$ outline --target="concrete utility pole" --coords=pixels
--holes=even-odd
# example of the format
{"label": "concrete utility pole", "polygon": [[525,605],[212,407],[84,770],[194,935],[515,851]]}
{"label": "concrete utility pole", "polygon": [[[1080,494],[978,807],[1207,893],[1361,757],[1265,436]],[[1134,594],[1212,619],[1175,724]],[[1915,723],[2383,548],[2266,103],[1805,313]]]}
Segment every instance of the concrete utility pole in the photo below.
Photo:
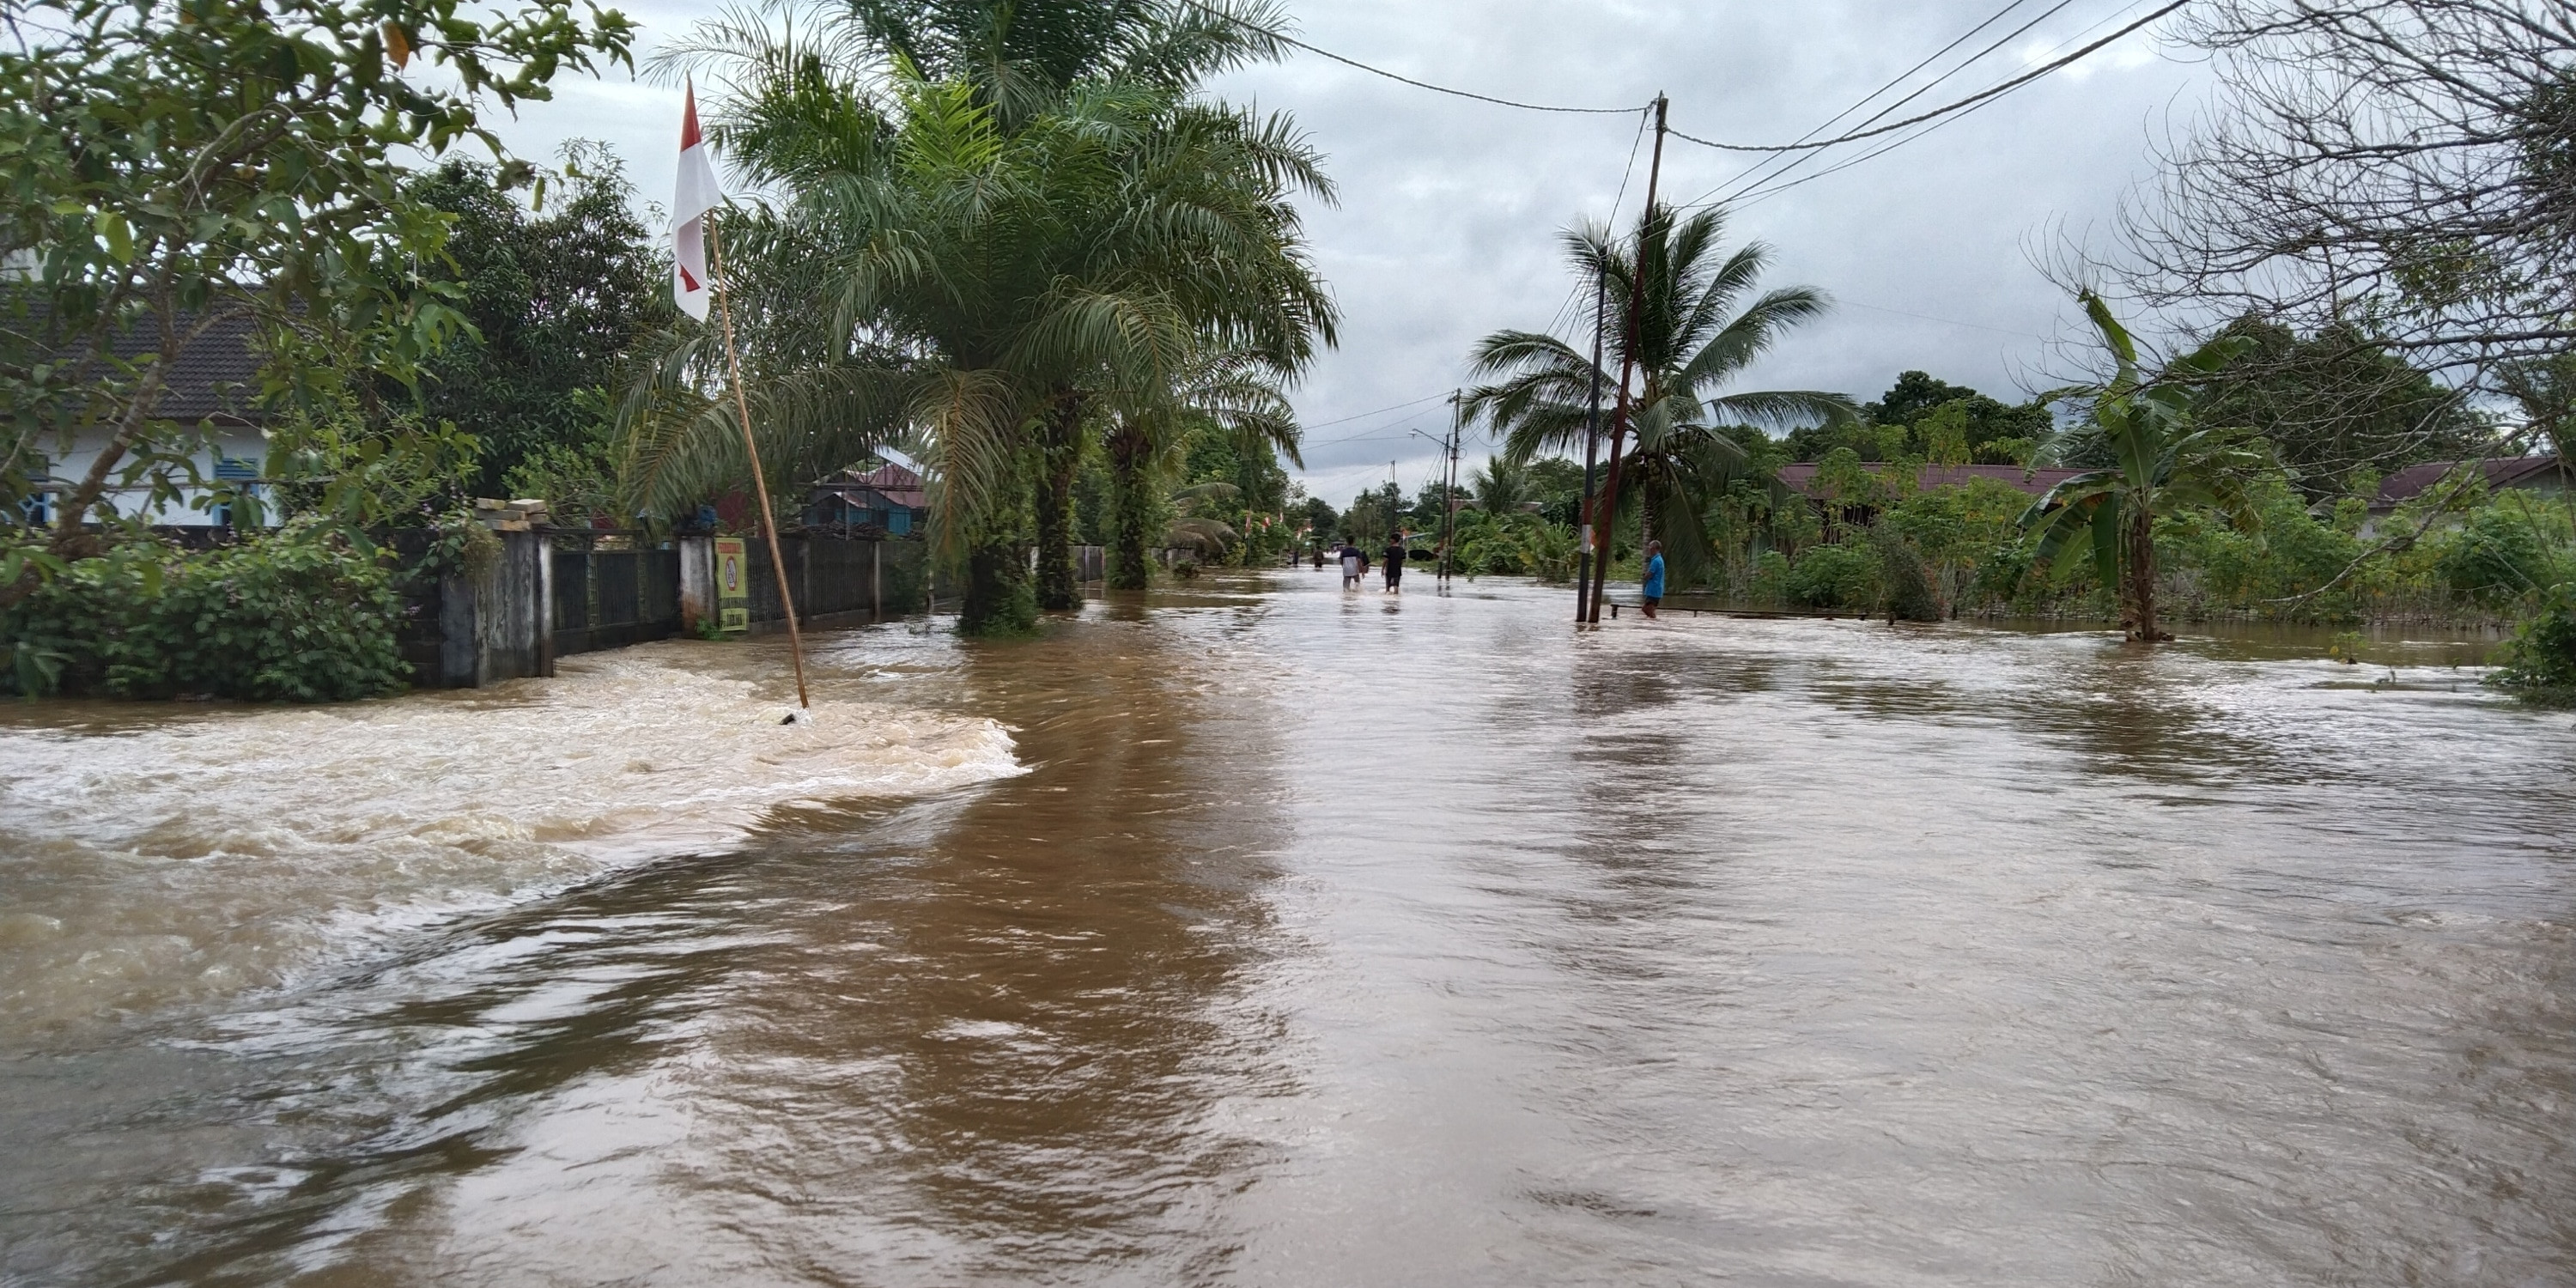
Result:
{"label": "concrete utility pole", "polygon": [[1599,622],[1611,549],[1611,527],[1615,519],[1618,489],[1621,481],[1623,441],[1631,413],[1630,378],[1634,368],[1647,267],[1648,236],[1656,232],[1657,198],[1661,159],[1667,130],[1668,99],[1660,93],[1655,101],[1655,138],[1643,221],[1640,228],[1623,341],[1622,364],[1609,443],[1607,478],[1594,514],[1596,538],[1600,548],[1587,619],[1593,625]]}
{"label": "concrete utility pole", "polygon": [[1439,581],[1445,584],[1450,578],[1453,559],[1453,543],[1456,483],[1459,443],[1463,422],[1463,391],[1453,391],[1451,399],[1453,410],[1453,421],[1446,445],[1447,449],[1446,473],[1444,477],[1443,500],[1444,507],[1439,566],[1437,572]]}
{"label": "concrete utility pole", "polygon": [[1578,595],[1575,620],[1579,626],[1589,619],[1594,564],[1592,519],[1599,444],[1601,377],[1606,321],[1606,270],[1596,272],[1595,343],[1592,350],[1582,492],[1578,515]]}

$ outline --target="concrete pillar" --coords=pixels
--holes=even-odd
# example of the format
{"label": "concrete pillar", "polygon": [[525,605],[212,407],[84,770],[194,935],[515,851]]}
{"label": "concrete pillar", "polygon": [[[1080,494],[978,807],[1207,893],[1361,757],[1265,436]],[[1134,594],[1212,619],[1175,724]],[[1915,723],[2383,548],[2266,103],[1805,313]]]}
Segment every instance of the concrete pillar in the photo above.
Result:
{"label": "concrete pillar", "polygon": [[718,611],[713,538],[706,535],[690,535],[677,538],[681,630],[693,636],[701,632],[702,623],[712,624],[719,620]]}
{"label": "concrete pillar", "polygon": [[537,568],[537,601],[532,623],[533,635],[534,674],[550,678],[556,675],[554,642],[555,572],[551,534],[541,530],[533,533]]}

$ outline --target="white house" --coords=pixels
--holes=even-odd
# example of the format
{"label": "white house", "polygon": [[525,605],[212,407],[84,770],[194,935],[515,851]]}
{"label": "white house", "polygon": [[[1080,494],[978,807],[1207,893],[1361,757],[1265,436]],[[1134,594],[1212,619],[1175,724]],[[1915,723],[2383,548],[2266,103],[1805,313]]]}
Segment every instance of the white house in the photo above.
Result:
{"label": "white house", "polygon": [[[208,444],[193,455],[198,479],[234,481],[256,496],[267,449],[261,412],[250,406],[249,392],[257,376],[257,357],[248,346],[253,334],[248,320],[215,325],[180,354],[157,412],[160,418],[203,428]],[[125,485],[111,476],[108,497],[120,514],[168,526],[228,527],[233,517],[213,501],[210,487],[190,486],[183,471],[168,471],[178,487],[178,496],[155,503],[148,479]],[[39,442],[43,456],[30,471],[33,495],[28,507],[33,522],[52,522],[54,505],[93,467],[111,432],[103,426],[80,429],[69,441]],[[152,339],[138,330],[117,341],[118,356],[131,359],[151,351]]]}

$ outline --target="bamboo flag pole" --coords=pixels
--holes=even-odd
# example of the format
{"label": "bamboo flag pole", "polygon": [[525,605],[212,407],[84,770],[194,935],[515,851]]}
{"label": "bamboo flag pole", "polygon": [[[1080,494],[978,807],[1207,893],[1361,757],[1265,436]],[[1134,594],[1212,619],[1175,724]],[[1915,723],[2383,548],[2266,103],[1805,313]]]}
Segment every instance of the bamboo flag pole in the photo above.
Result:
{"label": "bamboo flag pole", "polygon": [[761,508],[764,529],[788,629],[800,709],[811,709],[801,654],[801,633],[778,538],[777,526],[749,415],[729,303],[730,297],[722,271],[720,245],[714,219],[706,221],[710,283],[720,317],[739,422]]}

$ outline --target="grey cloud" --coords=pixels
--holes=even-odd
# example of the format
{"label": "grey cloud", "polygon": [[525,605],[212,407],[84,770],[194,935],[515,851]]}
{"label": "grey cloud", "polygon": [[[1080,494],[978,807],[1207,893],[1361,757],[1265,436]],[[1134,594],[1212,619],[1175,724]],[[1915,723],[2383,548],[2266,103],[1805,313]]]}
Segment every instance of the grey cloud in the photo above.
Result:
{"label": "grey cloud", "polygon": [[[1637,129],[1635,118],[1548,116],[1451,99],[1305,55],[1228,76],[1216,89],[1229,99],[1292,112],[1329,157],[1341,204],[1308,212],[1317,256],[1347,315],[1341,347],[1319,361],[1296,395],[1311,432],[1305,477],[1312,492],[1338,503],[1385,476],[1391,458],[1408,493],[1433,473],[1435,451],[1405,427],[1438,433],[1448,414],[1438,403],[1331,426],[1323,423],[1441,392],[1463,381],[1468,346],[1497,326],[1581,325],[1563,314],[1576,286],[1562,265],[1556,235],[1573,220],[1607,214]],[[2054,75],[1890,155],[1779,194],[1738,211],[1733,234],[1775,246],[1774,282],[1817,285],[1845,302],[1829,319],[1797,333],[1753,375],[1767,386],[1833,389],[1871,398],[1907,367],[2009,396],[2073,313],[2030,265],[2025,246],[2052,228],[2099,225],[2145,167],[2146,120],[2195,86],[2189,64],[2136,56],[2144,36],[2096,56],[2080,76]],[[1497,95],[1577,105],[1643,104],[1659,89],[1672,95],[1674,127],[1712,138],[1766,142],[1793,138],[1991,14],[2002,0],[1856,0],[1809,4],[1383,3],[1297,3],[1299,34],[1316,45],[1424,79]],[[647,197],[666,200],[677,128],[678,95],[664,86],[572,83],[503,132],[515,148],[541,156],[568,137],[604,138],[622,154]],[[1916,102],[1934,105],[2019,70],[2021,54],[2142,10],[2118,0],[2078,0],[2011,48]],[[1676,142],[1668,145],[1664,192],[1688,200],[1738,173],[1748,161]],[[713,7],[658,3],[628,10],[646,24],[648,46]],[[1645,180],[1641,148],[1625,202],[1633,215]],[[1854,153],[1840,149],[1798,173],[1814,173]]]}

